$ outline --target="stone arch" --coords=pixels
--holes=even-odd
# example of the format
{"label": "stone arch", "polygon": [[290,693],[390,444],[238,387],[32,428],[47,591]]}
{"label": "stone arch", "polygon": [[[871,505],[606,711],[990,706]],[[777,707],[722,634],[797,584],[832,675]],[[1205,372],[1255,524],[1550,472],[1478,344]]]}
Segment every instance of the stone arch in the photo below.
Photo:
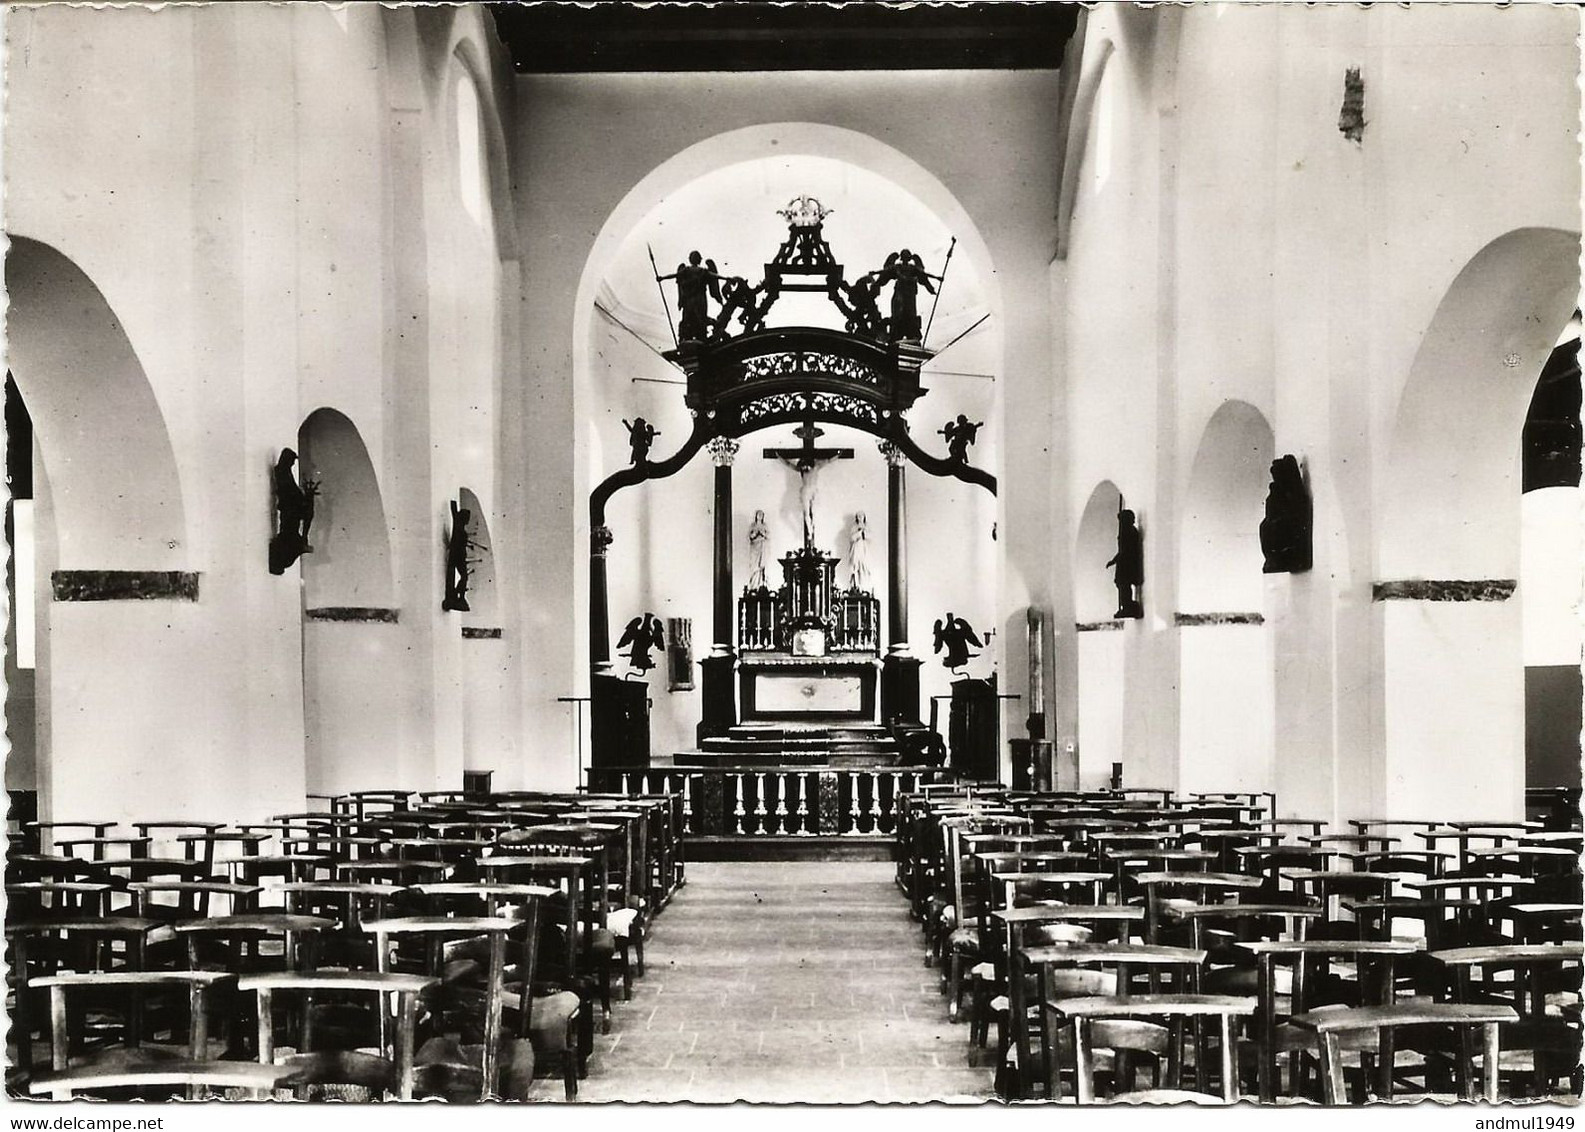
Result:
{"label": "stone arch", "polygon": [[1452,280],[1422,337],[1393,420],[1382,477],[1374,598],[1380,603],[1383,778],[1386,816],[1434,811],[1450,820],[1478,817],[1491,820],[1523,815],[1524,676],[1521,602],[1513,597],[1519,572],[1521,518],[1520,465],[1522,428],[1542,368],[1579,299],[1579,234],[1545,227],[1509,231],[1483,247]]}
{"label": "stone arch", "polygon": [[1181,613],[1259,612],[1263,598],[1259,530],[1274,452],[1273,431],[1260,409],[1238,399],[1223,402],[1206,424],[1191,465],[1180,528],[1178,598]]}
{"label": "stone arch", "polygon": [[1105,479],[1092,490],[1079,519],[1074,548],[1074,594],[1078,679],[1078,782],[1081,789],[1103,788],[1109,781],[1113,764],[1124,762],[1125,660],[1125,622],[1112,619],[1118,599],[1110,568],[1104,564],[1116,552],[1117,514],[1122,497],[1115,483]]}
{"label": "stone arch", "polygon": [[394,592],[389,528],[378,476],[356,425],[340,411],[324,406],[311,412],[299,428],[300,475],[319,484],[319,493],[309,540],[314,550],[301,559],[306,607],[390,607]]}
{"label": "stone arch", "polygon": [[1399,401],[1390,436],[1378,549],[1378,579],[1514,579],[1518,557],[1519,438],[1540,371],[1579,300],[1579,234],[1550,228],[1522,228],[1498,237],[1479,251],[1452,281],[1424,334]]}
{"label": "stone arch", "polygon": [[59,537],[57,569],[174,569],[187,564],[189,539],[182,487],[167,425],[149,378],[121,323],[98,288],[76,264],[48,244],[13,235],[4,268],[10,303],[7,328],[10,369],[33,422],[40,455],[49,475]]}
{"label": "stone arch", "polygon": [[1266,617],[1259,530],[1274,452],[1273,430],[1260,410],[1245,401],[1225,401],[1207,422],[1191,465],[1179,531],[1178,609],[1174,613],[1179,649],[1179,787],[1187,791],[1272,791],[1276,780],[1273,653]]}

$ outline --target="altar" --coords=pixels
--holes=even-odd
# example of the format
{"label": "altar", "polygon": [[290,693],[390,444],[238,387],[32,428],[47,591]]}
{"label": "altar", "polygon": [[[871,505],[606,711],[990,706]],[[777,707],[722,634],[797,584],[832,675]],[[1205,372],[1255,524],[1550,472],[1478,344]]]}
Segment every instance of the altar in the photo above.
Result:
{"label": "altar", "polygon": [[741,716],[744,723],[788,722],[877,723],[878,659],[855,657],[815,657],[768,653],[740,658],[739,667]]}

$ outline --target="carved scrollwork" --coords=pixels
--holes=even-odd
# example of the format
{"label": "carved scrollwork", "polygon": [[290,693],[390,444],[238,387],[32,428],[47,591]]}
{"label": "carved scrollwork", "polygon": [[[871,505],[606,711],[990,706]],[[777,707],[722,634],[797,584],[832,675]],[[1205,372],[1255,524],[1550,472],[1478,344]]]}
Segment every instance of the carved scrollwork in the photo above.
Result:
{"label": "carved scrollwork", "polygon": [[736,377],[737,384],[762,380],[795,376],[821,375],[878,388],[882,386],[882,375],[871,366],[841,355],[819,352],[790,351],[769,353],[749,358],[740,364]]}
{"label": "carved scrollwork", "polygon": [[779,418],[806,418],[813,417],[876,427],[880,424],[880,411],[870,402],[851,395],[823,391],[813,392],[776,392],[749,402],[740,410],[739,419],[742,425],[753,425]]}

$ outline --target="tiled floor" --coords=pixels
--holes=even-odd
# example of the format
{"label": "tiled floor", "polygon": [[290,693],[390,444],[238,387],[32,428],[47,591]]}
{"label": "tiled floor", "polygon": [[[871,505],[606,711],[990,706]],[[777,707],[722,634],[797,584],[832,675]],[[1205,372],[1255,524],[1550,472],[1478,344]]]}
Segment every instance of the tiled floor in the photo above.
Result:
{"label": "tiled floor", "polygon": [[957,1100],[992,1096],[990,1057],[970,1054],[966,1025],[948,1024],[944,999],[936,990],[936,970],[923,967],[921,935],[894,883],[889,863],[690,863],[687,884],[655,922],[646,946],[647,976],[636,982],[633,1001],[615,1004],[612,1032],[599,1036],[579,1098],[586,1101],[835,1102]]}

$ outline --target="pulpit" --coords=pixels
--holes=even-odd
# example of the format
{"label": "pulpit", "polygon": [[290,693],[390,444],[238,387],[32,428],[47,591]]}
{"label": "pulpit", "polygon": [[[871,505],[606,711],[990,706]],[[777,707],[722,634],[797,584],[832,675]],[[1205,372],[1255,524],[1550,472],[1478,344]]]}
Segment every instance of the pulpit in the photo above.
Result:
{"label": "pulpit", "polygon": [[949,723],[949,742],[950,766],[965,778],[983,781],[999,780],[1000,708],[995,675],[986,679],[964,678],[952,682]]}
{"label": "pulpit", "polygon": [[591,767],[621,766],[648,766],[650,761],[649,684],[644,681],[627,680],[607,675],[596,675],[591,678]]}

